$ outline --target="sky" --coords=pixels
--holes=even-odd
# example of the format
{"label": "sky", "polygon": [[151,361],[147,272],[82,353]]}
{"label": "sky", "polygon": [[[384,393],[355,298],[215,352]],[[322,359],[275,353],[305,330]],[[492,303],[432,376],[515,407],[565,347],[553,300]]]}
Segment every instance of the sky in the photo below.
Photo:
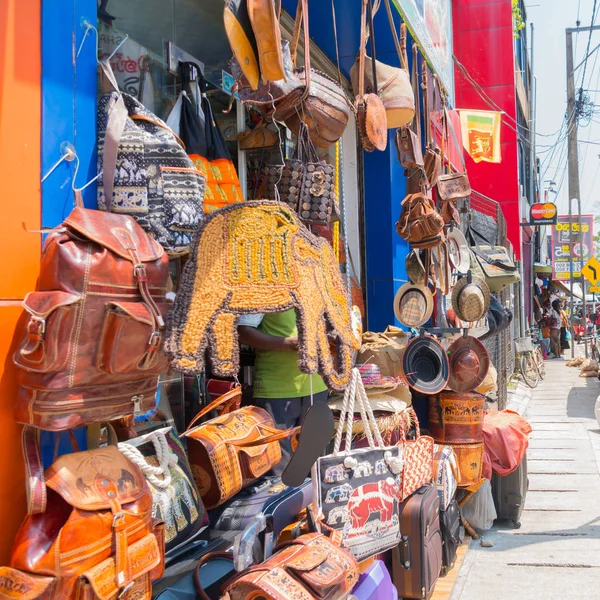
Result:
{"label": "sky", "polygon": [[[594,0],[526,0],[527,21],[534,25],[534,75],[537,79],[537,134],[537,153],[542,165],[542,190],[548,186],[547,180],[554,180],[558,189],[557,204],[560,214],[568,213],[568,184],[565,116],[566,108],[566,54],[565,27],[575,27],[579,17],[582,26],[590,26]],[[581,124],[578,133],[580,184],[582,199],[582,212],[600,215],[600,49],[589,58],[583,87],[587,90],[591,101],[598,104],[599,108],[589,125]],[[584,32],[573,35],[575,53],[574,66],[579,65],[585,56],[589,33]],[[590,52],[600,43],[600,30],[591,34]],[[583,71],[583,66],[576,71],[576,90],[580,88]],[[595,23],[600,25],[600,0],[598,0]],[[585,142],[596,142],[596,146]],[[555,135],[562,128],[560,135]]]}

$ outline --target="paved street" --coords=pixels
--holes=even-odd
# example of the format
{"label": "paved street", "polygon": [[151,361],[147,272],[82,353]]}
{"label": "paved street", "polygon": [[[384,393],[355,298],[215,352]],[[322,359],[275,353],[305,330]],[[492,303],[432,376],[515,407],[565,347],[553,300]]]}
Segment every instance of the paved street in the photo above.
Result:
{"label": "paved street", "polygon": [[451,600],[542,600],[600,599],[600,430],[594,416],[594,404],[600,393],[600,382],[594,378],[579,378],[579,368],[568,368],[563,361],[546,361],[547,377],[534,391],[525,413],[533,428],[528,455],[530,488],[519,530],[513,530],[510,523],[502,523],[484,536],[495,544],[492,548],[481,547],[480,542],[472,540],[451,595]]}

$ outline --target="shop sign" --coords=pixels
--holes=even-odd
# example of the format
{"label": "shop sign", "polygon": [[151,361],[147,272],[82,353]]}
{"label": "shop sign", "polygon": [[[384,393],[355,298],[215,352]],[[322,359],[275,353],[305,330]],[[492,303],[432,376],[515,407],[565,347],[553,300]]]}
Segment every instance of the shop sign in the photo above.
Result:
{"label": "shop sign", "polygon": [[[581,215],[581,232],[578,216],[573,216],[570,224],[568,215],[559,215],[556,223],[552,230],[552,253],[553,279],[565,281],[570,279],[570,264],[573,263],[573,275],[577,278],[581,277],[582,268],[593,254],[593,215]],[[573,234],[573,246],[571,251],[570,244],[570,234],[571,230]]]}
{"label": "shop sign", "polygon": [[454,72],[452,38],[452,23],[451,0],[393,0],[413,36],[417,41],[435,72],[440,78],[443,85],[448,92],[452,103],[454,99]]}
{"label": "shop sign", "polygon": [[588,288],[588,292],[591,293],[600,293],[600,286],[591,286]]}
{"label": "shop sign", "polygon": [[551,203],[533,203],[530,208],[530,220],[529,225],[555,225],[557,222],[557,209],[555,204]]}

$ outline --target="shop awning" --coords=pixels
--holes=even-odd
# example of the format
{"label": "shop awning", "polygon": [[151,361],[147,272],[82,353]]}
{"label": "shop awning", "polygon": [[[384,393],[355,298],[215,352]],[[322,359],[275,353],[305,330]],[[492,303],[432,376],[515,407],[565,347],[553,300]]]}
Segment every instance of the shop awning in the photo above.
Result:
{"label": "shop awning", "polygon": [[552,273],[552,265],[544,265],[537,263],[535,264],[534,265],[534,269],[536,274],[541,274],[548,275]]}
{"label": "shop awning", "polygon": [[[564,282],[557,280],[553,280],[552,282],[555,287],[559,290],[563,291],[569,297],[571,293],[570,288],[570,284],[565,284]],[[573,296],[579,299],[583,299],[583,294],[580,283],[574,283],[573,288]]]}

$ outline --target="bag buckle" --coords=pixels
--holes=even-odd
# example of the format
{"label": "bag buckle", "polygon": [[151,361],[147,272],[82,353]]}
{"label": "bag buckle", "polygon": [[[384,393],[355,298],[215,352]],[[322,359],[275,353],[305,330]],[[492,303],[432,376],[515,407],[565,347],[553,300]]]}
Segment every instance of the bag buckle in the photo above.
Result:
{"label": "bag buckle", "polygon": [[34,336],[40,338],[40,339],[44,336],[46,327],[46,322],[43,318],[35,316],[31,316],[27,326],[27,330],[28,336],[32,337]]}
{"label": "bag buckle", "polygon": [[136,395],[131,398],[134,405],[134,415],[137,415],[142,412],[141,407],[141,402],[145,396],[141,395]]}
{"label": "bag buckle", "polygon": [[132,581],[124,587],[119,593],[117,597],[119,599],[124,598],[127,593],[129,592],[134,585],[134,584],[136,582]]}
{"label": "bag buckle", "polygon": [[160,345],[161,340],[161,336],[160,332],[156,331],[154,331],[151,335],[148,344],[151,350],[156,351]]}
{"label": "bag buckle", "polygon": [[147,280],[147,273],[144,264],[139,263],[134,265],[134,276],[138,282],[146,282]]}

